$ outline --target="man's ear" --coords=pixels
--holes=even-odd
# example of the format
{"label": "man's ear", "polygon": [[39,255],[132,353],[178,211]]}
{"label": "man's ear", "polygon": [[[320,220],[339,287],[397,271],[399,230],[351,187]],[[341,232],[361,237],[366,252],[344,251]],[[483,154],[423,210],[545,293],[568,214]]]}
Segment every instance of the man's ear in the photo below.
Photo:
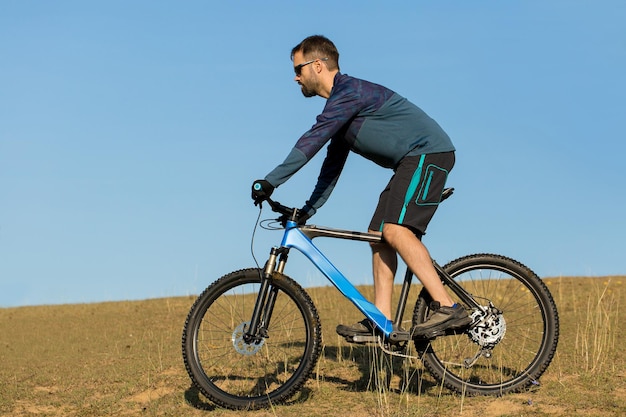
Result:
{"label": "man's ear", "polygon": [[320,73],[326,68],[324,62],[320,60],[318,60],[313,63],[316,73]]}

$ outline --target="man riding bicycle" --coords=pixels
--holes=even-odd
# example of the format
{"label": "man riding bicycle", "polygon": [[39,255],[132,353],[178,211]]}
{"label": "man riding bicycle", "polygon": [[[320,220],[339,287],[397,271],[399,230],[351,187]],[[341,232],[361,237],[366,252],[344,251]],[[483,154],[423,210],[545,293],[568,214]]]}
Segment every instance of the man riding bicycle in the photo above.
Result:
{"label": "man riding bicycle", "polygon": [[[252,197],[257,204],[271,195],[274,189],[284,183],[310,160],[328,143],[327,152],[317,183],[311,195],[298,214],[298,222],[302,224],[315,213],[328,199],[342,171],[348,155],[351,150],[383,167],[393,169],[394,174],[382,193],[369,226],[369,231],[382,233],[383,241],[372,244],[375,297],[374,304],[387,318],[391,319],[391,301],[398,254],[431,295],[434,312],[427,321],[413,328],[415,336],[463,327],[471,321],[465,309],[453,302],[434,269],[429,252],[420,241],[439,204],[447,177],[455,162],[455,149],[449,137],[435,121],[405,98],[382,86],[340,73],[339,54],[334,44],[323,36],[315,35],[305,39],[290,51],[296,80],[305,97],[320,96],[327,99],[323,112],[318,116],[315,125],[298,140],[286,159],[264,178],[253,183]],[[337,326],[337,333],[345,337],[372,333],[373,325],[366,319],[356,324]]]}

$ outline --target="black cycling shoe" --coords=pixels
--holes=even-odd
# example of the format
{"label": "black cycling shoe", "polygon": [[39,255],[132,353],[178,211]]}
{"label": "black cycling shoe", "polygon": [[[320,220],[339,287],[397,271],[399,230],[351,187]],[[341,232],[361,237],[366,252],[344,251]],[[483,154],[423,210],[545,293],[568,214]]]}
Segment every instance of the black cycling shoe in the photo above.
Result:
{"label": "black cycling shoe", "polygon": [[412,330],[414,336],[425,338],[432,338],[443,335],[449,330],[457,330],[469,325],[472,321],[464,308],[460,305],[456,304],[452,307],[441,307],[438,302],[432,302],[430,308],[433,312],[426,321],[415,326]]}
{"label": "black cycling shoe", "polygon": [[359,335],[372,335],[374,332],[374,327],[372,323],[367,319],[363,320],[350,326],[341,324],[336,327],[336,331],[340,336],[347,337],[351,337]]}

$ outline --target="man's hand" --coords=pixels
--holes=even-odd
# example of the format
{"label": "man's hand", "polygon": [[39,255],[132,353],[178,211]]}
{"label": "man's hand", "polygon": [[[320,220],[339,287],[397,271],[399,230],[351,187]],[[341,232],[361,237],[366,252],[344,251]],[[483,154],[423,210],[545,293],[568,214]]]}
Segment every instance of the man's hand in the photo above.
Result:
{"label": "man's hand", "polygon": [[253,181],[252,188],[252,194],[251,196],[254,201],[255,205],[259,204],[263,201],[270,197],[275,187],[273,186],[267,181],[263,179]]}

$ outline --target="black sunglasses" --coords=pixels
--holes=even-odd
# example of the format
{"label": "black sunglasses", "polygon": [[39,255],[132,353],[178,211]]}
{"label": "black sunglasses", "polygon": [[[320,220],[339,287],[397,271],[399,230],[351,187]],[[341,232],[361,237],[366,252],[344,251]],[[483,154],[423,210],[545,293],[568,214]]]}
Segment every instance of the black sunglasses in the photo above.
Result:
{"label": "black sunglasses", "polygon": [[300,76],[303,67],[317,61],[318,60],[322,61],[326,61],[329,59],[327,58],[316,58],[318,59],[311,60],[304,63],[298,65],[294,67],[294,71],[296,75],[296,76]]}

